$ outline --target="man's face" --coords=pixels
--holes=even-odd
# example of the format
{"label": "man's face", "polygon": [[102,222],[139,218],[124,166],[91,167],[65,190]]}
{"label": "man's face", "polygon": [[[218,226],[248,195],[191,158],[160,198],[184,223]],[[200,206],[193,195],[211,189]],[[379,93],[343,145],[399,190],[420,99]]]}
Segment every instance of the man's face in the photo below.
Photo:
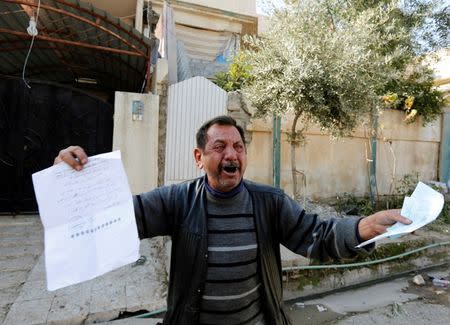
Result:
{"label": "man's face", "polygon": [[209,184],[214,190],[222,192],[228,192],[238,185],[242,178],[246,168],[247,162],[246,149],[238,130],[234,126],[213,124],[207,131],[207,139],[204,150],[197,148],[193,151],[198,167],[204,170],[207,175]]}

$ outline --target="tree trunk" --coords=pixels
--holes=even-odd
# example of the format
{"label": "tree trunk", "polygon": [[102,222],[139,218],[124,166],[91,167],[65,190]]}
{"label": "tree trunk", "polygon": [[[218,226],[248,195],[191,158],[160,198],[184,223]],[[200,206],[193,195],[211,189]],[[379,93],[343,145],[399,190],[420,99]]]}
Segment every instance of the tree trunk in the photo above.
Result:
{"label": "tree trunk", "polygon": [[296,165],[296,149],[297,143],[296,139],[297,139],[296,127],[298,120],[302,113],[301,111],[297,111],[295,115],[292,125],[291,132],[291,166],[293,185],[293,189],[294,199],[298,201],[300,200],[298,188],[297,172]]}

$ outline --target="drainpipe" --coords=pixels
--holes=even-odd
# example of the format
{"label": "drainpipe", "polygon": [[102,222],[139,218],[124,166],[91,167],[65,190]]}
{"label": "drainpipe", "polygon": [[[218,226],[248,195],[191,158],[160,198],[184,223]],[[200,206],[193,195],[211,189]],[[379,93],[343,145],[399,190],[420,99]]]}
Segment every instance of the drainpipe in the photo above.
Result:
{"label": "drainpipe", "polygon": [[280,187],[280,171],[281,149],[281,117],[274,115],[273,118],[273,129],[272,133],[273,139],[273,185],[278,188]]}

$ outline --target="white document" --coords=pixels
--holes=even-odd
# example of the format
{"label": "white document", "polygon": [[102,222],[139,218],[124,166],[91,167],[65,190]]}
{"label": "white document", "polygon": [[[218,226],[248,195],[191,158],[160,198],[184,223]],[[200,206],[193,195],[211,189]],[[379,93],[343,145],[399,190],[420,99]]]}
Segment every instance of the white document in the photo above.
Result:
{"label": "white document", "polygon": [[132,199],[126,175],[122,163],[119,151],[108,153],[90,157],[88,162],[81,171],[74,170],[65,163],[61,163],[36,173],[32,175],[34,188],[45,233],[45,262],[47,278],[47,287],[50,291],[91,279],[119,267],[135,261],[139,258],[139,243]]}
{"label": "white document", "polygon": [[410,233],[422,227],[435,220],[439,215],[442,210],[444,203],[444,198],[442,194],[434,190],[430,187],[421,182],[419,182],[411,196],[412,197],[405,197],[401,211],[401,215],[411,220],[412,224],[406,225],[398,222],[388,228],[386,233],[377,236],[356,246],[358,248],[387,237],[397,237],[407,233]]}

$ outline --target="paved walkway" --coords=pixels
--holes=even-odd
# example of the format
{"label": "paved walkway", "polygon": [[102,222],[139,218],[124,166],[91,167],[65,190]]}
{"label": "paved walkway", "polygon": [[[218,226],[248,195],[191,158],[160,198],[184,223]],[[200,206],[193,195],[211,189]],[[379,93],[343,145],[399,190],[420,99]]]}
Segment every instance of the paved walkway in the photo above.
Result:
{"label": "paved walkway", "polygon": [[[147,261],[142,265],[134,266],[128,265],[90,281],[51,292],[46,291],[45,267],[43,249],[44,233],[38,216],[0,216],[0,324],[6,325],[63,324],[80,324],[103,323],[114,325],[126,325],[155,324],[156,319],[141,319],[131,318],[115,320],[124,312],[151,311],[165,307],[165,297],[167,293],[167,270],[164,262],[167,258],[166,251],[163,247],[163,238],[141,241],[141,255],[147,256]],[[304,264],[306,259],[282,249],[283,266]],[[325,285],[327,290],[334,289],[333,284]],[[450,239],[446,238],[436,238],[437,242]],[[285,292],[285,299],[290,293]],[[355,279],[350,277],[352,284]]]}
{"label": "paved walkway", "polygon": [[[145,264],[136,266],[128,265],[90,281],[51,292],[46,290],[45,267],[43,248],[43,230],[39,218],[35,216],[20,216],[14,217],[0,216],[0,324],[7,325],[30,324],[72,324],[105,322],[116,318],[123,312],[149,311],[165,307],[166,275],[164,265],[157,262],[163,253],[160,248],[161,238],[141,242],[141,254],[147,257]],[[141,320],[130,320],[111,321],[112,324],[141,324]]]}
{"label": "paved walkway", "polygon": [[41,224],[39,220],[36,216],[20,216],[16,217],[6,216],[0,216],[0,323],[2,323],[14,302],[19,295],[23,286],[27,279],[30,271],[35,265],[43,249],[43,232]]}

